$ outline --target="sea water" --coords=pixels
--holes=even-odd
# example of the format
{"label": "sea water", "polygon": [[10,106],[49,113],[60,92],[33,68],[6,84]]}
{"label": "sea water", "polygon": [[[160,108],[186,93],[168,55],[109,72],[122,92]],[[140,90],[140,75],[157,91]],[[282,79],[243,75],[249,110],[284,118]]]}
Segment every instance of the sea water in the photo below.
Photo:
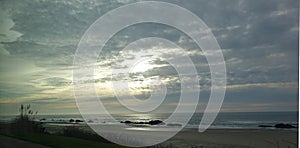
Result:
{"label": "sea water", "polygon": [[[220,112],[217,117],[213,123],[210,127],[211,129],[220,128],[259,128],[258,125],[266,125],[273,126],[276,124],[281,123],[290,124],[298,127],[298,112]],[[104,115],[91,115],[89,119],[86,119],[86,122],[104,124],[122,124],[119,122],[128,120],[134,122],[146,122],[152,120],[163,120],[167,119],[170,115],[170,113],[157,113],[153,114],[112,114],[113,119],[108,118]],[[77,120],[84,120],[80,114],[67,114],[65,115],[37,115],[34,120],[50,123],[52,122],[57,124],[69,123],[70,119]],[[188,122],[185,128],[198,128],[198,127],[204,113],[194,113],[192,117]],[[188,113],[180,113],[176,115],[176,118],[172,122],[172,124],[180,125],[184,125],[187,121],[184,120]],[[0,120],[3,122],[9,122],[13,120],[16,116],[0,116]]]}

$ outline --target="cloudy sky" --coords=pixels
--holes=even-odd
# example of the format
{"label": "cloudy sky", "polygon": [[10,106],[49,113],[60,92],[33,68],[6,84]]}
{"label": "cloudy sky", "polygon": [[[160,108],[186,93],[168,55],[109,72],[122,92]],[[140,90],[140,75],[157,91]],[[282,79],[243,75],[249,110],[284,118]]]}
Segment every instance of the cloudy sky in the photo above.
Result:
{"label": "cloudy sky", "polygon": [[[93,22],[110,10],[135,1],[129,0],[94,0],[90,1],[80,0],[61,1],[47,0],[1,0],[0,5],[0,114],[17,114],[19,104],[32,104],[33,108],[43,114],[59,114],[78,113],[73,92],[72,80],[73,60],[78,44],[83,34]],[[298,89],[299,15],[299,0],[195,0],[189,1],[174,0],[165,2],[171,2],[189,10],[202,19],[212,31],[220,45],[225,59],[227,71],[227,89],[222,111],[294,111],[298,109]],[[140,61],[132,70],[130,76],[125,76],[119,73],[112,80],[125,80],[129,82],[130,93],[140,99],[145,99],[151,95],[151,85],[165,85],[168,91],[165,102],[157,109],[164,112],[172,111],[177,104],[181,88],[178,75],[173,67],[166,62],[166,55],[177,50],[175,49],[165,49],[158,46],[146,49],[133,49],[121,50],[131,43],[139,39],[149,37],[158,37],[166,39],[185,49],[185,53],[176,53],[187,55],[191,58],[197,70],[201,90],[198,111],[203,110],[210,94],[210,71],[202,51],[189,36],[178,30],[166,25],[151,23],[144,23],[128,27],[120,31],[107,42],[99,57],[93,80],[84,82],[89,83],[95,82],[97,93],[107,109],[112,112],[130,112],[119,104],[111,87],[112,70],[123,70],[128,68],[128,62],[147,57],[151,57]],[[156,78],[160,78],[160,83],[155,82]],[[186,107],[190,107],[187,102]]]}

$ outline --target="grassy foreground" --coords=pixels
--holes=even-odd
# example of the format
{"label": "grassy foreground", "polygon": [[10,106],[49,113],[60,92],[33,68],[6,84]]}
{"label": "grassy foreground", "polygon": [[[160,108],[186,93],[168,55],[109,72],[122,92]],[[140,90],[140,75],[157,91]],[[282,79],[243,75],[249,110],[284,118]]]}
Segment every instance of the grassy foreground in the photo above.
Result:
{"label": "grassy foreground", "polygon": [[0,132],[1,135],[12,137],[14,138],[39,144],[52,147],[56,147],[60,148],[65,147],[73,147],[77,148],[88,147],[109,147],[113,148],[122,147],[122,146],[114,144],[104,143],[93,141],[87,140],[71,137],[60,136],[56,135],[52,135],[40,133],[17,132],[8,132],[10,133],[4,132]]}

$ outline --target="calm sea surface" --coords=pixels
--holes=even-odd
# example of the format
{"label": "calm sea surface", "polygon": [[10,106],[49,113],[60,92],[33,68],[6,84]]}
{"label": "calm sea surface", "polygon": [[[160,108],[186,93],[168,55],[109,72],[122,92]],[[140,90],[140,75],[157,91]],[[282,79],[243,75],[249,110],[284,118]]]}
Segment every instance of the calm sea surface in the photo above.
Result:
{"label": "calm sea surface", "polygon": [[[216,119],[210,128],[256,128],[260,125],[274,125],[278,123],[282,123],[291,124],[298,127],[298,112],[233,112],[227,113],[219,113]],[[110,120],[104,116],[98,115],[91,116],[91,118],[86,120],[87,121],[95,123],[108,124],[122,124],[119,122],[127,120],[135,122],[147,121],[154,120],[163,120],[168,118],[170,114],[164,113],[162,114],[140,114],[112,115],[117,120]],[[69,122],[70,119],[79,120],[83,120],[81,115],[76,115],[40,115],[36,116],[36,120],[44,119],[44,122],[60,122],[64,123]],[[186,127],[189,128],[197,128],[201,120],[203,113],[195,113],[191,119],[188,123]],[[172,121],[173,124],[182,124],[185,122],[183,118],[187,115],[185,113],[181,113],[176,116],[175,120]],[[0,116],[0,121],[8,122],[15,118],[15,116]]]}

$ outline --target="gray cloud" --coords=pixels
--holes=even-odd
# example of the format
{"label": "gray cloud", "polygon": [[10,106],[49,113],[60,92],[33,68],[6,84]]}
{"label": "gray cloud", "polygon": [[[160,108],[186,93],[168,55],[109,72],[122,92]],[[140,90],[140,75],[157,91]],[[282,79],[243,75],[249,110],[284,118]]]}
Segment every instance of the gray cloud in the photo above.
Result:
{"label": "gray cloud", "polygon": [[[223,50],[227,68],[228,91],[225,100],[229,105],[236,101],[240,103],[278,103],[282,102],[297,103],[298,85],[298,62],[299,0],[224,0],[196,1],[164,0],[183,7],[198,15],[211,29]],[[46,94],[55,89],[71,85],[73,58],[77,44],[85,31],[96,19],[107,12],[124,4],[135,1],[87,1],[81,0],[63,1],[18,0],[14,1],[5,0],[0,3],[0,83],[0,101],[9,98],[17,100],[31,95],[37,98],[36,94]],[[133,25],[119,32],[107,43],[98,59],[99,69],[103,71],[112,68],[126,68],[126,66],[117,64],[122,61],[134,58],[134,54],[122,57],[120,51],[130,43],[144,37],[160,37],[170,40],[188,51],[187,55],[190,56],[196,67],[199,75],[201,88],[210,88],[210,72],[205,57],[197,45],[188,36],[176,29],[165,25],[150,23]],[[170,89],[175,90],[170,92],[170,96],[176,96],[180,87],[175,70],[162,59],[155,59],[151,64],[164,66],[154,68],[142,73],[136,73],[128,78],[133,81],[137,81],[139,76],[149,77],[158,76],[164,79],[172,79],[168,84]],[[110,75],[103,74],[96,77],[96,83],[102,83],[110,81]],[[285,88],[285,83],[294,83],[288,92]],[[204,89],[204,97],[209,97],[209,91]],[[274,83],[279,83],[274,94]],[[88,80],[85,82],[94,82],[94,80]],[[67,100],[74,99],[66,96]],[[43,101],[50,102],[48,98]],[[192,65],[181,65],[187,67]]]}

